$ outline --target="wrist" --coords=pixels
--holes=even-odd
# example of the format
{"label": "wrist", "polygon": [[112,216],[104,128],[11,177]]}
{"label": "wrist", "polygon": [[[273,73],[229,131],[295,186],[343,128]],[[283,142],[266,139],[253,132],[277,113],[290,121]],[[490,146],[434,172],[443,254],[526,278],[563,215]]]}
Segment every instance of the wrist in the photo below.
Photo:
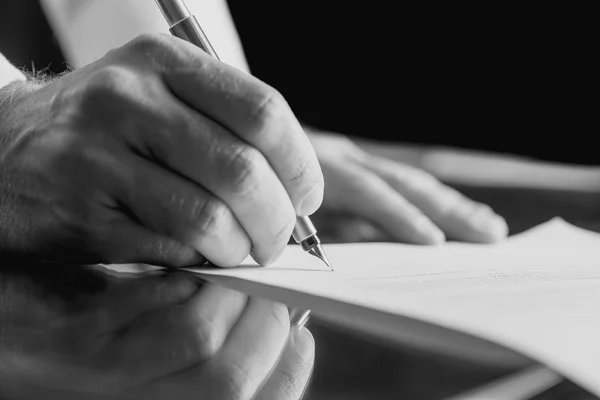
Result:
{"label": "wrist", "polygon": [[0,112],[5,109],[21,101],[30,94],[45,86],[45,82],[32,78],[28,79],[20,80],[15,80],[1,87],[0,88]]}
{"label": "wrist", "polygon": [[31,121],[31,117],[30,113],[27,109],[32,107],[22,107],[29,97],[44,86],[45,82],[33,79],[31,80],[20,80],[14,81],[5,86],[0,89],[0,152],[2,151],[6,143],[11,132],[20,131],[19,127],[26,125]]}

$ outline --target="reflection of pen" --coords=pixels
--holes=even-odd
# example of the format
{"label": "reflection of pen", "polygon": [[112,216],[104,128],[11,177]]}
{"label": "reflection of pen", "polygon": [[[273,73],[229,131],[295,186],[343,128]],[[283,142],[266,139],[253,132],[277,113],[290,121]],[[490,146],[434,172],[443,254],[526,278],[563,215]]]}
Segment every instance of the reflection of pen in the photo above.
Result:
{"label": "reflection of pen", "polygon": [[[194,44],[215,58],[219,58],[195,17],[191,14],[183,0],[155,0],[168,23],[170,32],[175,36]],[[308,217],[297,217],[296,224],[292,235],[295,241],[300,244],[303,250],[323,261],[332,271],[333,269],[323,250],[315,228],[311,221]],[[309,315],[309,311],[302,311],[292,310],[291,320],[297,319],[292,324],[303,326],[306,322]]]}

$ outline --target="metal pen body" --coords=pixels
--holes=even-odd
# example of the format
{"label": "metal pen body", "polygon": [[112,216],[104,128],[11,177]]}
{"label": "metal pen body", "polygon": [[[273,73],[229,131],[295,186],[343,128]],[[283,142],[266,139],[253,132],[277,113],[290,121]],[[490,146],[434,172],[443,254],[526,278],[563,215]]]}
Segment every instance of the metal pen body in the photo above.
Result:
{"label": "metal pen body", "polygon": [[310,247],[320,244],[320,240],[316,236],[317,231],[311,221],[308,217],[297,217],[295,226],[292,235],[294,239],[297,243],[300,243],[305,251],[308,251]]}
{"label": "metal pen body", "polygon": [[208,40],[204,32],[195,17],[192,15],[183,19],[171,26],[169,30],[173,35],[189,42],[199,47],[218,60],[219,58],[216,52]]}

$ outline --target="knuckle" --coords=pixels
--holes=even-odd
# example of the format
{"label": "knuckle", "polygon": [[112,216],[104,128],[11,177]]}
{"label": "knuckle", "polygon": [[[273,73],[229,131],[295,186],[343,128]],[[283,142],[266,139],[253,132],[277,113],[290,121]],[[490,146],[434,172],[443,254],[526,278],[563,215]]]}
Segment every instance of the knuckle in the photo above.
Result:
{"label": "knuckle", "polygon": [[236,194],[242,194],[247,193],[253,190],[259,185],[265,166],[265,161],[261,153],[257,150],[249,146],[239,146],[229,157],[228,164],[225,170],[226,178]]}
{"label": "knuckle", "polygon": [[315,188],[320,187],[318,186],[324,187],[324,177],[319,167],[314,168],[313,164],[307,161],[300,161],[294,167],[288,179],[284,184],[287,186],[300,187],[301,189],[301,198],[304,198],[313,192]]}
{"label": "knuckle", "polygon": [[190,260],[194,259],[196,255],[195,250],[183,244],[173,240],[171,240],[163,246],[162,257],[162,262],[166,265],[170,265],[176,267],[187,264]]}
{"label": "knuckle", "polygon": [[98,209],[88,202],[90,201],[81,201],[69,202],[65,204],[56,204],[54,208],[56,210],[55,217],[61,232],[51,239],[53,243],[68,247],[72,253],[85,259],[94,259],[98,262],[104,262],[108,261],[107,253],[102,251],[102,244],[106,242],[106,234],[107,228],[101,219],[98,218]]}
{"label": "knuckle", "polygon": [[71,160],[80,160],[82,159],[81,155],[85,152],[86,145],[84,140],[70,129],[53,129],[44,136],[42,140],[41,136],[39,145],[43,147],[47,154],[56,154],[60,156],[62,161],[66,160],[62,157],[67,157]]}
{"label": "knuckle", "polygon": [[175,264],[189,257],[192,250],[186,246],[174,240],[166,239],[161,240],[151,240],[142,242],[139,249],[140,255],[143,259],[149,259],[156,260],[158,263],[166,265]]}
{"label": "knuckle", "polygon": [[220,349],[223,342],[224,334],[217,329],[214,323],[200,316],[199,324],[195,327],[192,342],[194,347],[192,353],[196,355],[198,361],[207,360],[213,357]]}
{"label": "knuckle", "polygon": [[278,388],[278,394],[280,394],[281,398],[293,398],[301,393],[303,389],[302,380],[296,375],[290,373],[286,371],[276,370],[273,374],[273,379],[277,379],[279,383]]}
{"label": "knuckle", "polygon": [[126,45],[127,49],[137,62],[143,62],[151,67],[155,69],[161,69],[188,64],[190,62],[189,57],[185,57],[181,50],[181,45],[175,37],[162,33],[146,33],[137,37]]}
{"label": "knuckle", "polygon": [[408,196],[431,193],[437,191],[439,187],[438,181],[432,176],[427,173],[409,171],[408,173],[402,172],[389,174],[389,176],[393,179],[394,185],[401,193]]}
{"label": "knuckle", "polygon": [[463,197],[463,201],[473,207],[475,213],[482,214],[494,214],[493,208],[487,204],[471,201],[468,199]]}
{"label": "knuckle", "polygon": [[313,187],[318,184],[322,182],[322,177],[312,176],[312,169],[310,163],[306,160],[299,160],[296,164],[292,166],[289,176],[284,184],[292,184],[290,185],[298,184],[306,182],[308,183],[307,192]]}
{"label": "knuckle", "polygon": [[459,196],[455,202],[451,211],[453,213],[458,215],[463,216],[463,218],[471,219],[478,218],[493,214],[492,208],[487,205],[482,204],[474,202],[468,199]]}
{"label": "knuckle", "polygon": [[156,52],[171,46],[172,41],[170,40],[168,35],[161,33],[143,33],[132,40],[126,45],[129,50],[141,56],[153,56]]}
{"label": "knuckle", "polygon": [[431,174],[427,172],[413,167],[406,168],[405,184],[409,190],[420,191],[432,190],[438,187],[439,181]]}
{"label": "knuckle", "polygon": [[101,93],[112,93],[119,92],[131,75],[129,73],[125,67],[115,65],[111,65],[105,67],[94,73],[90,81],[90,90],[93,89]]}
{"label": "knuckle", "polygon": [[[66,127],[54,127],[54,128],[35,138],[32,144],[32,148],[39,157],[36,161],[46,168],[54,171],[64,178],[68,178],[70,184],[78,186],[89,187],[83,183],[88,181],[91,175],[95,177],[101,168],[98,161],[99,156],[93,154],[102,153],[102,149],[93,149],[85,138]],[[60,181],[66,183],[62,178]]]}
{"label": "knuckle", "polygon": [[223,400],[239,400],[253,398],[252,387],[252,380],[248,372],[241,367],[233,363],[227,370],[223,372],[222,377],[224,385],[222,386],[226,388],[226,394]]}
{"label": "knuckle", "polygon": [[188,219],[197,231],[199,235],[208,237],[214,235],[219,231],[227,217],[228,211],[226,205],[215,199],[193,200],[190,211],[187,214]]}
{"label": "knuckle", "polygon": [[279,330],[281,335],[287,337],[289,331],[290,325],[289,312],[287,306],[281,303],[270,302],[269,307],[269,317],[274,323],[275,329]]}
{"label": "knuckle", "polygon": [[118,65],[108,65],[95,72],[93,76],[93,80],[98,83],[98,86],[103,85],[110,88],[116,88],[122,86],[124,80],[128,78],[130,74],[126,67]]}
{"label": "knuckle", "polygon": [[261,96],[252,110],[251,115],[251,120],[257,127],[259,131],[263,131],[267,127],[276,120],[280,119],[281,117],[288,108],[287,102],[282,94],[270,86]]}
{"label": "knuckle", "polygon": [[446,187],[442,187],[440,191],[438,196],[440,203],[439,212],[442,214],[451,214],[457,212],[467,213],[471,210],[469,202],[462,201],[464,198],[461,193],[457,191],[452,188]]}
{"label": "knuckle", "polygon": [[107,105],[112,105],[117,101],[126,97],[125,87],[127,88],[131,79],[131,74],[126,68],[119,66],[112,65],[103,68],[93,73],[87,81],[79,88],[79,92],[73,98],[82,109],[87,110],[91,110],[96,112]]}
{"label": "knuckle", "polygon": [[286,218],[281,228],[274,236],[273,241],[276,246],[287,243],[290,239],[291,235],[296,223],[295,213],[291,207],[291,213],[290,217]]}

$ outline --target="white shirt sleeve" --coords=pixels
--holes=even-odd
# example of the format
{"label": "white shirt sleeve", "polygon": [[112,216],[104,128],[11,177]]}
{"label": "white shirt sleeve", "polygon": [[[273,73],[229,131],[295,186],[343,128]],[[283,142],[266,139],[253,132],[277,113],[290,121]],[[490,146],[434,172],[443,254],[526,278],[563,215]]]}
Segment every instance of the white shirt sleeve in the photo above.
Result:
{"label": "white shirt sleeve", "polygon": [[5,86],[12,82],[19,80],[25,80],[26,78],[22,72],[16,68],[0,53],[0,88]]}
{"label": "white shirt sleeve", "polygon": [[[158,32],[169,33],[168,26],[157,5],[151,0],[40,0],[41,5],[67,59],[74,67],[81,67],[102,57],[110,50],[126,43],[140,34]],[[239,36],[230,13],[226,0],[187,0],[187,5],[202,26],[222,61],[248,72],[248,66]]]}

